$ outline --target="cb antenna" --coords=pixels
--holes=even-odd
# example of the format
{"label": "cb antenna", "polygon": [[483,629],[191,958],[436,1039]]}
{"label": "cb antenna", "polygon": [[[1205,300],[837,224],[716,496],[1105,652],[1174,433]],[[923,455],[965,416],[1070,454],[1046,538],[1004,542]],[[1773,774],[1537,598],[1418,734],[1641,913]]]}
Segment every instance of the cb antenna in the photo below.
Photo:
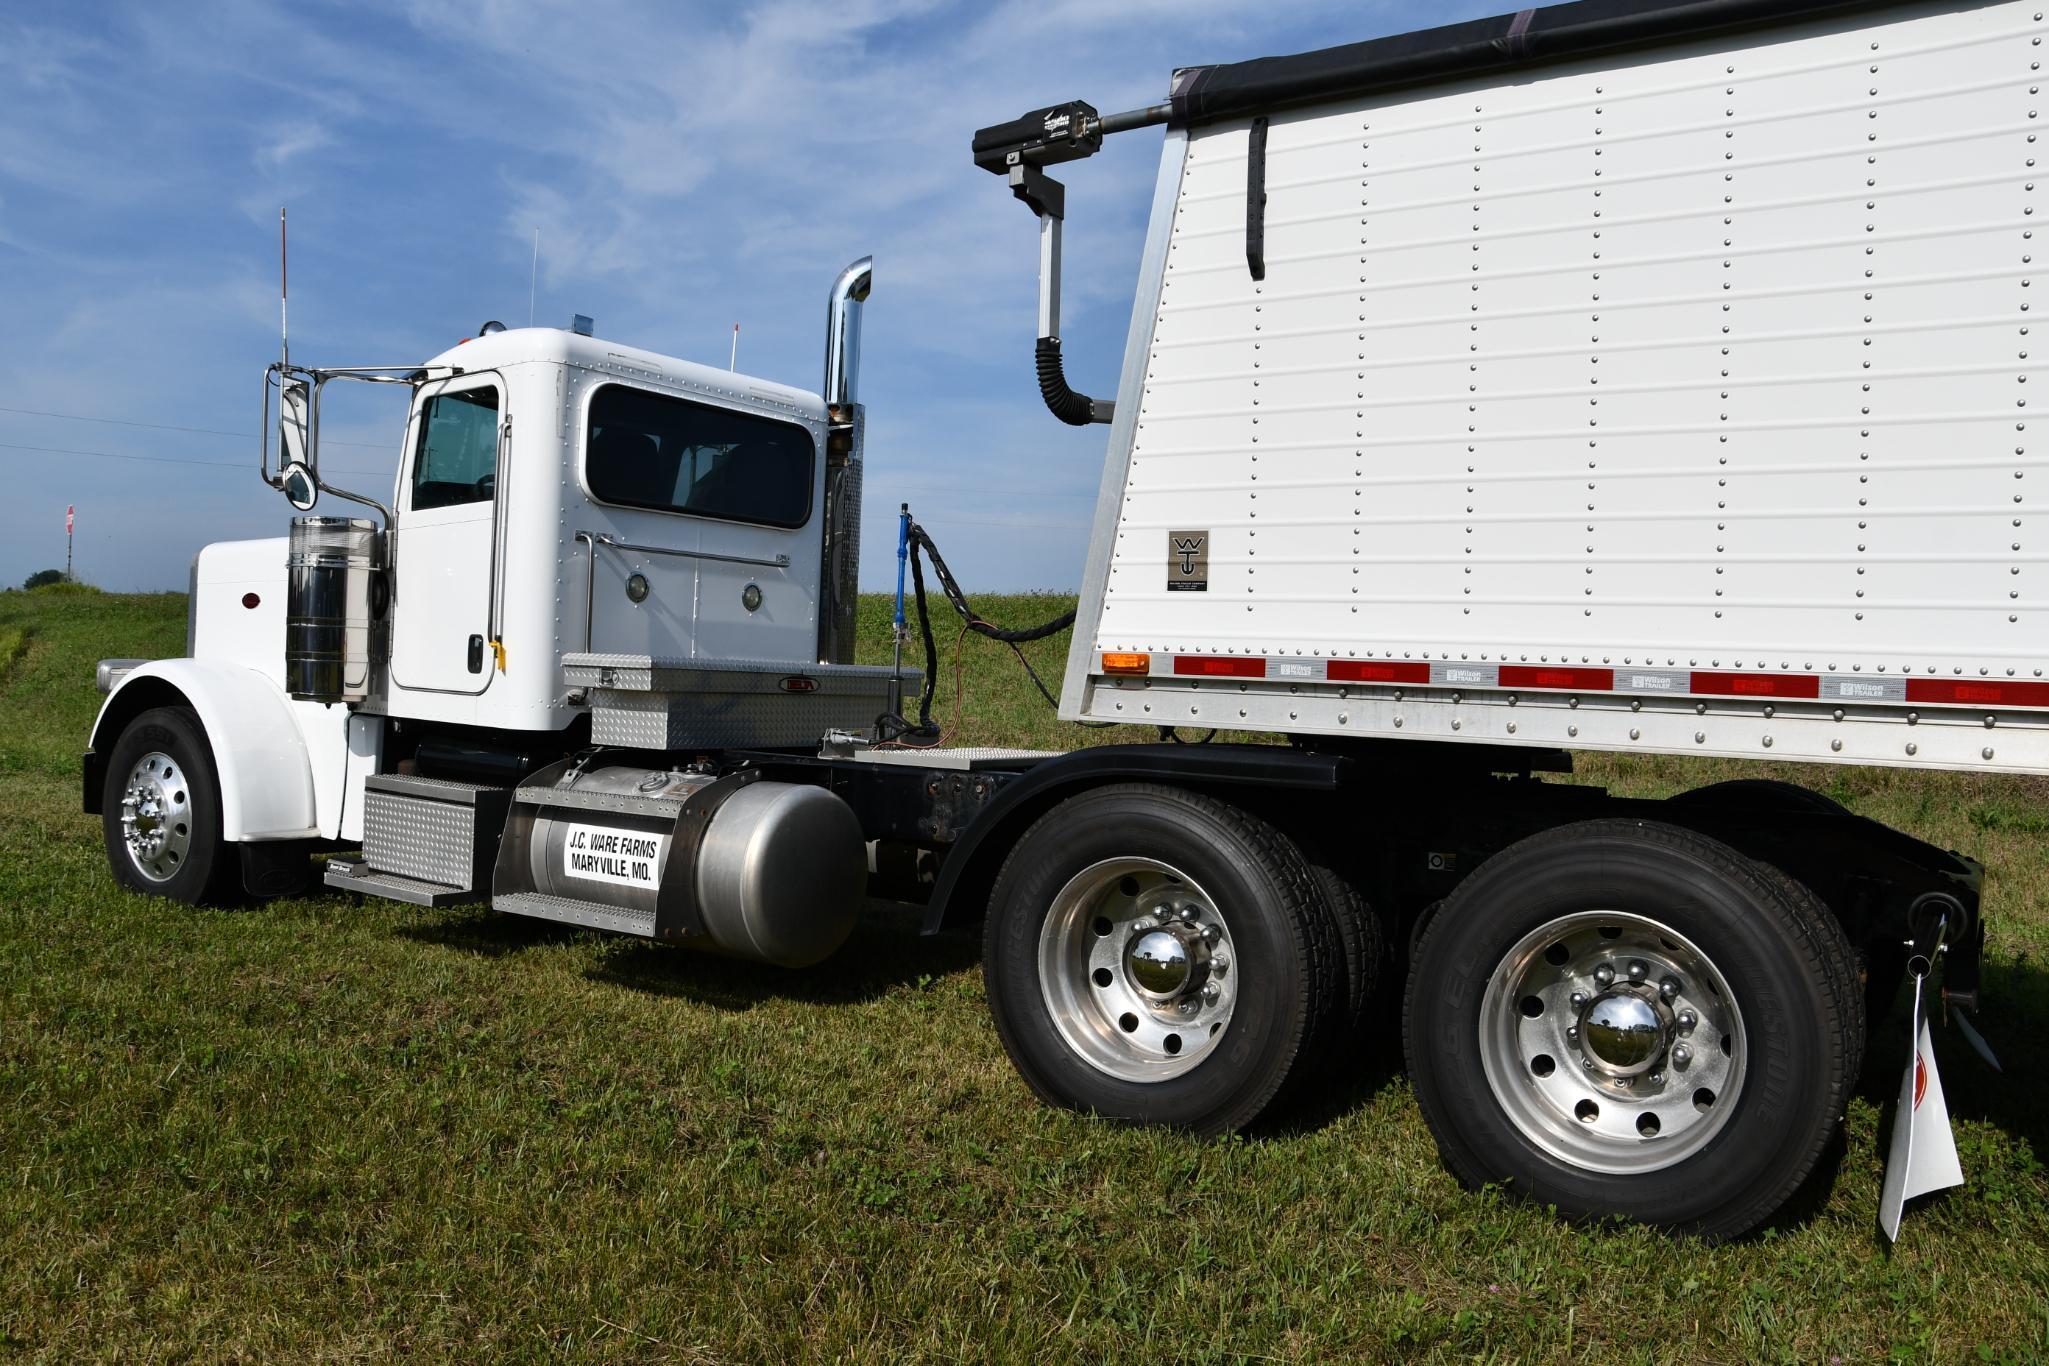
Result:
{"label": "cb antenna", "polygon": [[281,336],[281,365],[289,367],[288,327],[288,287],[286,237],[286,209],[281,204],[280,211],[280,314]]}

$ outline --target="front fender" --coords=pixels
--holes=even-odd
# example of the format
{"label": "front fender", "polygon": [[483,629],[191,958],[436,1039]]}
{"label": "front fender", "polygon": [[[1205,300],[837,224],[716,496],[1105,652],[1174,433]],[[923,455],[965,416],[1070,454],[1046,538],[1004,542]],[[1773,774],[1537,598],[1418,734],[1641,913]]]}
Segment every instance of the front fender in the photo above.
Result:
{"label": "front fender", "polygon": [[171,659],[141,664],[126,675],[107,697],[95,722],[86,765],[86,809],[96,809],[99,793],[90,776],[103,771],[105,758],[128,723],[144,711],[166,705],[187,705],[198,715],[209,743],[219,781],[223,838],[230,842],[314,837],[320,834],[313,765],[289,700],[273,680],[245,666],[213,660]]}

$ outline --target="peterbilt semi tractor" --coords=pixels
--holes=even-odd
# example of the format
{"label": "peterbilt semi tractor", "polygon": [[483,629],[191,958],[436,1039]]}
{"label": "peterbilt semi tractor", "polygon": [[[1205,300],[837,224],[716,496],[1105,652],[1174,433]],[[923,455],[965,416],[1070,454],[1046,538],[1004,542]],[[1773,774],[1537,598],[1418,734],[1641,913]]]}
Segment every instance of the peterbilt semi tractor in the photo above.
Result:
{"label": "peterbilt semi tractor", "polygon": [[[180,900],[292,890],[315,862],[327,887],[432,906],[462,903],[799,968],[829,957],[877,890],[924,901],[927,930],[981,922],[989,1009],[1022,1079],[1043,1100],[1117,1120],[1231,1132],[1398,1033],[1418,1102],[1451,1172],[1589,1218],[1615,1216],[1717,1238],[1758,1227],[1821,1171],[1874,1027],[1891,1010],[1910,1049],[1880,1219],[1893,1234],[1905,1198],[1959,1180],[1927,1022],[1946,1016],[1977,1049],[1981,868],[1793,785],[1753,776],[1650,802],[1569,781],[1575,752],[1712,757],[2049,774],[2049,663],[2029,379],[2042,14],[2028,4],[1590,0],[1312,53],[1177,70],[1160,104],[1116,115],[1071,100],[977,132],[971,152],[1038,219],[1038,385],[1055,418],[1107,427],[1106,455],[1059,703],[1063,719],[1160,727],[1163,740],[1049,752],[934,747],[901,717],[918,672],[851,662],[865,437],[856,379],[867,260],[832,286],[821,392],[747,378],[569,329],[495,327],[418,365],[266,369],[262,475],[300,510],[284,538],[207,545],[193,561],[187,657],[107,663],[83,781],[119,882]],[[1060,347],[1061,167],[1110,137],[1152,138],[1160,161],[1121,372],[1107,399],[1073,388]],[[322,395],[351,381],[402,386],[411,407],[395,488],[372,497],[333,486],[319,464]],[[369,515],[311,516],[322,493]]]}

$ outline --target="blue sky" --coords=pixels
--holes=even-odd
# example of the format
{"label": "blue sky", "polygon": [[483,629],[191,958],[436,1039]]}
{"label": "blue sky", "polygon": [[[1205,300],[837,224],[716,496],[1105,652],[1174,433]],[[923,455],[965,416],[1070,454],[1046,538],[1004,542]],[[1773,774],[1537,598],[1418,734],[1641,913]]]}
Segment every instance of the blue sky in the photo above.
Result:
{"label": "blue sky", "polygon": [[[862,396],[870,411],[864,581],[879,588],[893,573],[893,507],[908,498],[971,591],[1077,586],[1106,430],[1064,428],[1042,410],[1031,375],[1033,220],[967,154],[973,129],[1070,97],[1116,111],[1162,98],[1171,68],[1329,45],[1484,14],[1497,4],[1034,0],[975,5],[923,0],[774,0],[746,6],[648,3],[227,3],[0,6],[0,510],[0,584],[64,562],[63,508],[78,505],[78,574],[109,589],[182,588],[192,552],[205,541],[280,534],[290,512],[253,472],[261,367],[276,354],[276,213],[290,206],[293,357],[304,364],[414,363],[491,319],[526,322],[533,232],[542,234],[535,321],[594,315],[601,337],[721,365],[737,320],[742,371],[812,388],[820,381],[825,292],[841,265],[866,252],[878,260],[865,337]],[[1070,168],[1064,322],[1070,377],[1091,393],[1114,386],[1160,137],[1152,129],[1115,138],[1096,159]],[[370,489],[389,488],[403,412],[385,393],[329,409],[323,461]]]}

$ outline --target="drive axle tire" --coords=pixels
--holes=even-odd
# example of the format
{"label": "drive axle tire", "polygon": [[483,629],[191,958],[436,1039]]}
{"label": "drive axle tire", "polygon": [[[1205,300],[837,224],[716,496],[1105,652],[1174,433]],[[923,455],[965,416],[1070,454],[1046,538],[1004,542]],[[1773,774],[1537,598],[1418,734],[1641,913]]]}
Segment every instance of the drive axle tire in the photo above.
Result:
{"label": "drive axle tire", "polygon": [[103,835],[109,864],[116,879],[131,890],[195,904],[213,900],[233,881],[234,854],[222,840],[219,786],[209,745],[197,715],[185,707],[164,707],[141,713],[123,731],[109,754],[102,800]]}
{"label": "drive axle tire", "polygon": [[1677,827],[1631,820],[1598,820],[1534,835],[1488,860],[1446,900],[1417,945],[1406,996],[1405,1038],[1413,1086],[1448,1168],[1469,1187],[1495,1183],[1577,1219],[1616,1217],[1716,1239],[1746,1233],[1778,1212],[1821,1161],[1843,1114],[1862,1018],[1851,952],[1832,916],[1805,888],[1712,839]]}
{"label": "drive axle tire", "polygon": [[1294,843],[1264,821],[1208,796],[1167,786],[1128,784],[1096,789],[1060,803],[1036,822],[1012,850],[996,880],[985,930],[984,973],[992,1012],[1003,1044],[1028,1086],[1052,1104],[1128,1122],[1157,1123],[1211,1135],[1245,1128],[1261,1115],[1329,1039],[1341,1001],[1344,951],[1323,893]]}

